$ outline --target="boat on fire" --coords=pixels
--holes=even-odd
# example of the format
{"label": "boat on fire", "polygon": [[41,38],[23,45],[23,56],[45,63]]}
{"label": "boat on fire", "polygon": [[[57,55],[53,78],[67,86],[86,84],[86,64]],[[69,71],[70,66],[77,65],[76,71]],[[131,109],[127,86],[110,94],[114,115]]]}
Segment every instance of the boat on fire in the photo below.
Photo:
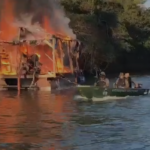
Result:
{"label": "boat on fire", "polygon": [[[68,84],[68,81],[63,80],[62,76],[68,78],[72,81],[74,69],[74,63],[78,66],[75,61],[77,56],[73,53],[79,53],[78,50],[80,47],[80,43],[78,40],[69,38],[69,37],[56,34],[52,36],[43,36],[39,39],[37,39],[34,32],[32,33],[28,28],[24,27],[17,27],[16,29],[18,37],[16,41],[4,41],[0,39],[0,90],[11,89],[16,89],[20,92],[20,89],[30,90],[33,89],[38,90],[51,91],[56,89],[60,86],[72,86],[72,83]],[[30,32],[35,38],[29,40],[27,38]],[[57,83],[59,79],[59,84]],[[69,55],[72,54],[73,56]],[[72,47],[69,46],[72,45]]]}
{"label": "boat on fire", "polygon": [[150,90],[149,89],[137,88],[123,89],[125,88],[106,88],[108,89],[101,88],[97,86],[80,85],[79,86],[78,84],[77,88],[81,96],[85,97],[89,99],[92,99],[93,97],[98,98],[100,98],[108,96],[124,97],[129,96],[137,96],[148,95]]}

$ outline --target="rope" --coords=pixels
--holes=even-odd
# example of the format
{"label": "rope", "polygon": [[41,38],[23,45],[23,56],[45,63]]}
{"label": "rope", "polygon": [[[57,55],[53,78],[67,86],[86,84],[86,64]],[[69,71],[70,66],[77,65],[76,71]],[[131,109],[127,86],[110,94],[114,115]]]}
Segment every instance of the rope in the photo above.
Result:
{"label": "rope", "polygon": [[[19,41],[19,43],[21,43],[25,41],[26,42],[39,41],[44,41],[46,39],[42,38],[36,38],[35,40],[31,40],[25,39]],[[70,39],[66,40],[68,39],[64,39],[56,37],[57,39],[61,39],[66,42],[69,41],[74,42],[78,40],[74,39],[68,40]],[[3,40],[0,39],[0,43],[9,43],[7,44],[11,43],[10,44],[14,42],[15,41],[11,41],[7,40],[9,41]],[[50,37],[49,40],[51,39]]]}
{"label": "rope", "polygon": [[29,87],[30,89],[32,87],[35,81],[35,77],[36,71],[34,71],[33,74],[33,78],[31,83]]}

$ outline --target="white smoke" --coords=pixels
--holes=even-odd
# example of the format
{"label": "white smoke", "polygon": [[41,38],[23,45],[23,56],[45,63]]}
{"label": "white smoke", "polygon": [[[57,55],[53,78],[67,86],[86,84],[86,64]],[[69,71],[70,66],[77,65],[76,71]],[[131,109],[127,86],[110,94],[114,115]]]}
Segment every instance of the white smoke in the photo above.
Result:
{"label": "white smoke", "polygon": [[27,29],[27,31],[30,33],[26,35],[26,40],[40,40],[45,38],[46,37],[52,38],[51,37],[52,35],[47,33],[40,25],[38,22],[33,24],[32,23],[33,16],[31,15],[27,15],[28,14],[24,15],[21,15],[19,20],[18,18],[13,24],[15,27],[22,28],[20,27]]}
{"label": "white smoke", "polygon": [[60,4],[60,1],[58,0],[49,0],[50,4],[53,8],[53,15],[52,17],[51,15],[52,19],[53,26],[56,30],[61,29],[67,34],[65,35],[69,35],[73,38],[76,38],[76,36],[73,32],[71,28],[69,26],[70,19],[65,16],[65,13],[63,9]]}
{"label": "white smoke", "polygon": [[[69,18],[66,17],[65,12],[61,5],[59,0],[24,0],[22,1],[18,0],[14,0],[16,5],[16,8],[15,8],[17,16],[20,18],[22,18],[18,16],[21,14],[31,14],[32,18],[33,18],[32,23],[36,23],[37,25],[37,22],[42,24],[42,17],[46,15],[49,19],[50,26],[51,26],[53,30],[59,33],[63,33],[66,35],[64,36],[69,36],[74,39],[76,38],[76,36],[73,32],[73,31],[69,26],[69,22],[70,22]],[[24,21],[29,19],[29,17],[28,16],[26,20],[24,15]],[[29,26],[29,23],[28,24]]]}

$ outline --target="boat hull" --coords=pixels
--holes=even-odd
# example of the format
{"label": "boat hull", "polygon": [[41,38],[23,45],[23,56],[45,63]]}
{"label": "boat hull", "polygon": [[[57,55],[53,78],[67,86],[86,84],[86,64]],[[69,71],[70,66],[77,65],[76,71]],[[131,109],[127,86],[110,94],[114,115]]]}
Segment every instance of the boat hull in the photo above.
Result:
{"label": "boat hull", "polygon": [[93,97],[99,98],[107,96],[113,96],[122,97],[129,96],[133,96],[148,95],[149,93],[149,89],[122,89],[112,88],[104,89],[94,86],[79,86],[77,87],[80,94],[82,96],[86,97],[90,99]]}

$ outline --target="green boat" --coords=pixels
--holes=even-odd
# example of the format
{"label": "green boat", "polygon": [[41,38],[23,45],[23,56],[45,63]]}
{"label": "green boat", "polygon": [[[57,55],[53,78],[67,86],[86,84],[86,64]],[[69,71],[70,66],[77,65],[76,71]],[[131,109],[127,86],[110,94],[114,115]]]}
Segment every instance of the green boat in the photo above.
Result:
{"label": "green boat", "polygon": [[135,89],[136,88],[127,89],[119,88],[121,89],[117,88],[113,88],[103,89],[97,86],[90,86],[78,85],[77,88],[81,96],[85,97],[89,99],[93,98],[93,97],[97,98],[101,98],[107,96],[125,97],[128,96],[135,96],[148,95],[149,93],[149,89],[141,89],[143,88]]}

